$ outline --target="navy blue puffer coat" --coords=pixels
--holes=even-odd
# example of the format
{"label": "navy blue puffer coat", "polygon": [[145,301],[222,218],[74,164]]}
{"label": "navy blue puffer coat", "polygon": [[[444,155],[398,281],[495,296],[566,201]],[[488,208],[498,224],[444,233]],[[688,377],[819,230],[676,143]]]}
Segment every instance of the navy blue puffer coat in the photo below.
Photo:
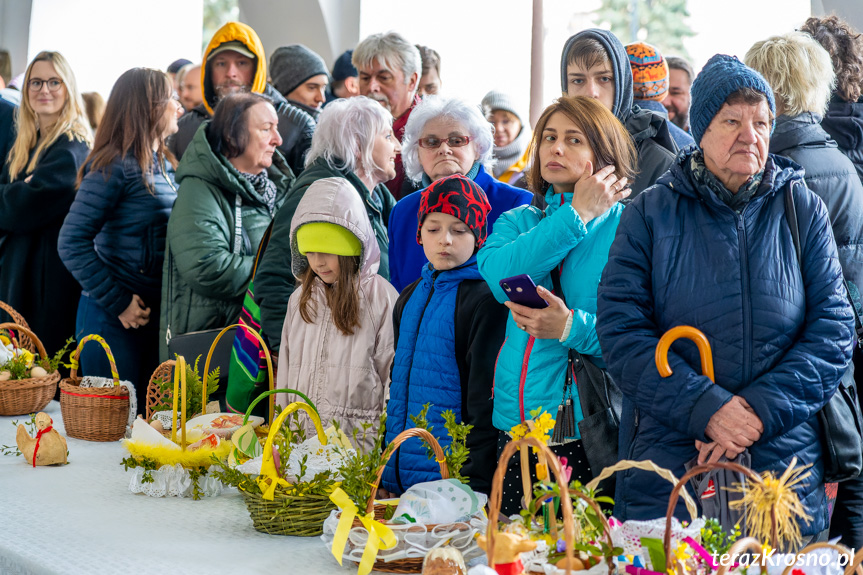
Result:
{"label": "navy blue puffer coat", "polygon": [[61,230],[58,242],[59,253],[63,262],[85,291],[113,316],[119,316],[129,304],[134,293],[140,295],[146,305],[159,305],[167,224],[176,196],[173,168],[165,161],[163,166],[154,165],[154,173],[144,176],[135,158],[128,156],[124,159],[117,157],[107,169],[88,173],[84,178]]}
{"label": "navy blue puffer coat", "polygon": [[[625,403],[620,440],[620,458],[650,460],[681,477],[685,463],[697,456],[694,440],[706,441],[705,428],[711,416],[736,394],[747,400],[763,423],[763,436],[750,447],[753,469],[783,471],[796,455],[799,464],[811,464],[811,474],[798,493],[813,521],[800,525],[803,535],[816,534],[828,526],[821,457],[820,427],[816,414],[833,394],[852,354],[853,318],[842,283],[842,274],[827,212],[822,200],[806,188],[799,166],[786,159],[769,155],[762,183],[751,201],[738,214],[707,188],[696,188],[689,169],[690,152],[684,152],[656,185],[637,197],[624,211],[598,291],[597,332],[609,372],[624,394]],[[629,472],[618,477],[615,515],[623,519],[651,519],[664,515],[671,486],[657,477]],[[696,347],[683,339],[673,345],[668,358],[674,374],[662,379],[654,363],[655,347],[661,334],[678,325],[692,325],[705,333],[713,349],[716,385],[702,375]],[[792,185],[799,224],[803,266],[800,270],[785,212],[785,188]]]}

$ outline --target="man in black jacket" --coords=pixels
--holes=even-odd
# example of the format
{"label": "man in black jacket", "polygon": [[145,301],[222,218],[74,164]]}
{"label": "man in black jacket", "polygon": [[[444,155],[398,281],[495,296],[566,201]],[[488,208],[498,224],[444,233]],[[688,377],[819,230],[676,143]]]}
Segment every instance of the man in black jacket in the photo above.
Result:
{"label": "man in black jacket", "polygon": [[229,22],[216,32],[207,47],[204,58],[204,73],[202,85],[203,103],[189,111],[180,119],[178,132],[169,140],[169,148],[179,160],[201,124],[212,116],[213,110],[221,97],[233,92],[246,91],[261,93],[271,99],[279,117],[278,129],[283,141],[279,149],[285,157],[292,171],[297,174],[304,169],[304,157],[310,146],[315,124],[311,116],[297,107],[292,105],[276,90],[266,82],[267,75],[265,54],[260,40],[254,30],[242,23]]}

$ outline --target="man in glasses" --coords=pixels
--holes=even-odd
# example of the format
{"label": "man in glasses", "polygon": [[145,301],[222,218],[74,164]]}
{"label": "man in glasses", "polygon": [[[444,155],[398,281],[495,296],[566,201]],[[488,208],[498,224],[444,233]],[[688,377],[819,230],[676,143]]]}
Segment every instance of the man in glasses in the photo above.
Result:
{"label": "man in glasses", "polygon": [[203,103],[189,110],[180,118],[178,131],[168,142],[169,147],[179,161],[192,140],[199,126],[211,116],[219,100],[229,94],[240,92],[253,92],[263,94],[271,100],[279,118],[278,130],[283,142],[278,148],[284,156],[293,172],[297,174],[304,169],[304,157],[310,146],[315,124],[311,116],[297,107],[290,104],[277,90],[267,83],[267,63],[262,43],[254,30],[247,25],[237,22],[229,22],[217,31],[210,41],[204,54],[202,87]]}
{"label": "man in glasses", "polygon": [[[412,110],[420,100],[416,95],[421,69],[421,59],[418,49],[399,34],[392,32],[385,34],[374,34],[363,40],[355,49],[352,56],[352,62],[358,71],[360,95],[366,96],[379,102],[392,113],[394,119],[393,130],[397,138],[402,141],[404,137],[405,127]],[[414,190],[405,180],[401,156],[396,156],[396,177],[385,184],[397,200]]]}

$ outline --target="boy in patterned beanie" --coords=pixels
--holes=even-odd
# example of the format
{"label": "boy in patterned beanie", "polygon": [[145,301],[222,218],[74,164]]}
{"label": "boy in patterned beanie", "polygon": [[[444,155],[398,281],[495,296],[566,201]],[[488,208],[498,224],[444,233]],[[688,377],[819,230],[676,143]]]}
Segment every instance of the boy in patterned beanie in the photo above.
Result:
{"label": "boy in patterned beanie", "polygon": [[[409,416],[416,416],[425,404],[430,404],[427,419],[434,435],[443,448],[450,443],[442,413],[451,409],[455,419],[474,426],[466,440],[470,455],[461,472],[474,490],[488,494],[497,456],[497,432],[492,423],[492,381],[496,356],[503,341],[508,310],[497,302],[477,269],[476,252],[487,238],[487,218],[491,208],[484,191],[470,179],[459,174],[436,181],[423,190],[418,213],[419,226],[417,240],[422,246],[429,261],[418,280],[404,289],[397,300],[393,314],[396,347],[387,413],[386,440],[390,442],[404,429],[411,427]],[[428,457],[423,442],[412,440],[403,444],[385,467],[381,485],[386,492],[400,494],[414,484],[439,479],[438,463]]]}

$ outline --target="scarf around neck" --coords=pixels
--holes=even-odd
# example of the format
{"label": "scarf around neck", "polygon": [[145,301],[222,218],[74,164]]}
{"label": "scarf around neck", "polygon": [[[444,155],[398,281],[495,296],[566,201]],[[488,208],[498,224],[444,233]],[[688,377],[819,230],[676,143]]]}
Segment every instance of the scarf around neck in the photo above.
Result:
{"label": "scarf around neck", "polygon": [[238,173],[249,182],[255,191],[260,197],[261,201],[265,204],[271,217],[273,215],[275,207],[276,191],[276,186],[268,176],[266,170],[258,174],[251,174],[243,172]]}
{"label": "scarf around neck", "polygon": [[716,176],[706,168],[702,150],[695,150],[690,157],[689,168],[693,180],[696,184],[696,188],[705,186],[714,192],[721,201],[726,204],[736,212],[740,213],[755,195],[761,183],[764,173],[764,169],[755,174],[746,181],[735,194],[727,189]]}

